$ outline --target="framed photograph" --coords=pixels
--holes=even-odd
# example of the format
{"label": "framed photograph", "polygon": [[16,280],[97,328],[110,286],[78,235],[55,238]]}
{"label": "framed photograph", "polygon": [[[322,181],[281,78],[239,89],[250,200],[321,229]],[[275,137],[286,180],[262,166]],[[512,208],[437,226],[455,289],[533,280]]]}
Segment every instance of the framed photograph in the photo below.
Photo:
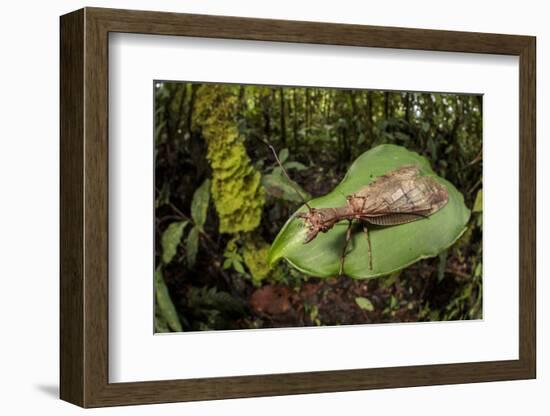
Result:
{"label": "framed photograph", "polygon": [[61,352],[61,399],[85,407],[92,407],[525,379],[536,378],[535,287],[535,106],[535,37],[91,8],[61,16]]}

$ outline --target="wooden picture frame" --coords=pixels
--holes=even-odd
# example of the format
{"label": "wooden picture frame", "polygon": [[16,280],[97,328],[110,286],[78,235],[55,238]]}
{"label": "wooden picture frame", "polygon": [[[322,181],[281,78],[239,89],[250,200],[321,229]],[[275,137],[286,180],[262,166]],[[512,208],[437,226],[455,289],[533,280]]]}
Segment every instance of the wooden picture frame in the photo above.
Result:
{"label": "wooden picture frame", "polygon": [[[60,21],[61,37],[61,176],[60,361],[60,395],[62,399],[83,407],[91,407],[342,391],[536,378],[535,280],[536,216],[535,83],[535,37],[306,22],[92,8],[85,8],[63,16]],[[510,55],[518,56],[520,69],[519,114],[520,201],[519,304],[519,359],[515,360],[298,373],[123,383],[109,383],[108,372],[108,36],[113,32],[320,44]]]}

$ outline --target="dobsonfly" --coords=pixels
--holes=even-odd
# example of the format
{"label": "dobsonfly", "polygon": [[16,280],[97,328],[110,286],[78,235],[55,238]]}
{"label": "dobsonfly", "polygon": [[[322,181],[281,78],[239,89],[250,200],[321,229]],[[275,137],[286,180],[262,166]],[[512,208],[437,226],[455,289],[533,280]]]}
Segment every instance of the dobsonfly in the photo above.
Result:
{"label": "dobsonfly", "polygon": [[419,166],[411,165],[402,166],[379,177],[353,194],[345,196],[347,203],[343,206],[331,208],[312,208],[294,185],[292,181],[280,162],[274,148],[269,146],[287,178],[301,198],[308,209],[308,213],[298,213],[297,218],[303,219],[308,231],[304,244],[311,242],[321,232],[326,233],[339,222],[347,220],[348,224],[345,243],[341,254],[339,274],[342,276],[347,247],[351,238],[352,225],[354,220],[361,222],[368,243],[369,267],[372,271],[372,251],[369,232],[367,224],[372,224],[385,227],[403,224],[428,217],[441,209],[448,201],[448,190],[433,178],[428,176],[420,176]]}

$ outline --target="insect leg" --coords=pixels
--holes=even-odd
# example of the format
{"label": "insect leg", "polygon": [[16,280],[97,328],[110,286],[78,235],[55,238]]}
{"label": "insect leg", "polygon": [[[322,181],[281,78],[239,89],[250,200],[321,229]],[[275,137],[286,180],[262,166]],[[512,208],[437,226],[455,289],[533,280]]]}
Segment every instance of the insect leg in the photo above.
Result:
{"label": "insect leg", "polygon": [[343,274],[344,262],[346,254],[348,244],[351,239],[352,224],[352,220],[349,220],[348,229],[347,227],[346,234],[346,238],[342,253],[340,260],[340,264],[339,275],[340,276]]}
{"label": "insect leg", "polygon": [[365,233],[367,239],[368,245],[369,264],[369,269],[372,270],[372,254],[370,236],[368,230],[367,224],[365,223],[363,223],[363,229]]}

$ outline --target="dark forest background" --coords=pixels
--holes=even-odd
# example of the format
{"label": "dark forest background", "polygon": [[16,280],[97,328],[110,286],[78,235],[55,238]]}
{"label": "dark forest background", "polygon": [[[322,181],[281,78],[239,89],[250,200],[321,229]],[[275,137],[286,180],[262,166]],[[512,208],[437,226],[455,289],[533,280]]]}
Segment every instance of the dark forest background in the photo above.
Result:
{"label": "dark forest background", "polygon": [[[250,86],[169,82],[155,82],[155,223],[156,289],[155,332],[373,323],[479,319],[482,315],[482,202],[482,96],[471,95],[291,87]],[[323,279],[306,276],[282,261],[272,268],[267,266],[267,252],[270,244],[289,217],[302,203],[276,164],[265,143],[272,144],[296,185],[308,196],[320,196],[331,191],[358,155],[379,144],[395,143],[426,156],[437,174],[452,182],[463,195],[472,215],[466,231],[457,243],[437,257],[421,261],[388,276],[370,280],[354,280],[345,276]]]}

